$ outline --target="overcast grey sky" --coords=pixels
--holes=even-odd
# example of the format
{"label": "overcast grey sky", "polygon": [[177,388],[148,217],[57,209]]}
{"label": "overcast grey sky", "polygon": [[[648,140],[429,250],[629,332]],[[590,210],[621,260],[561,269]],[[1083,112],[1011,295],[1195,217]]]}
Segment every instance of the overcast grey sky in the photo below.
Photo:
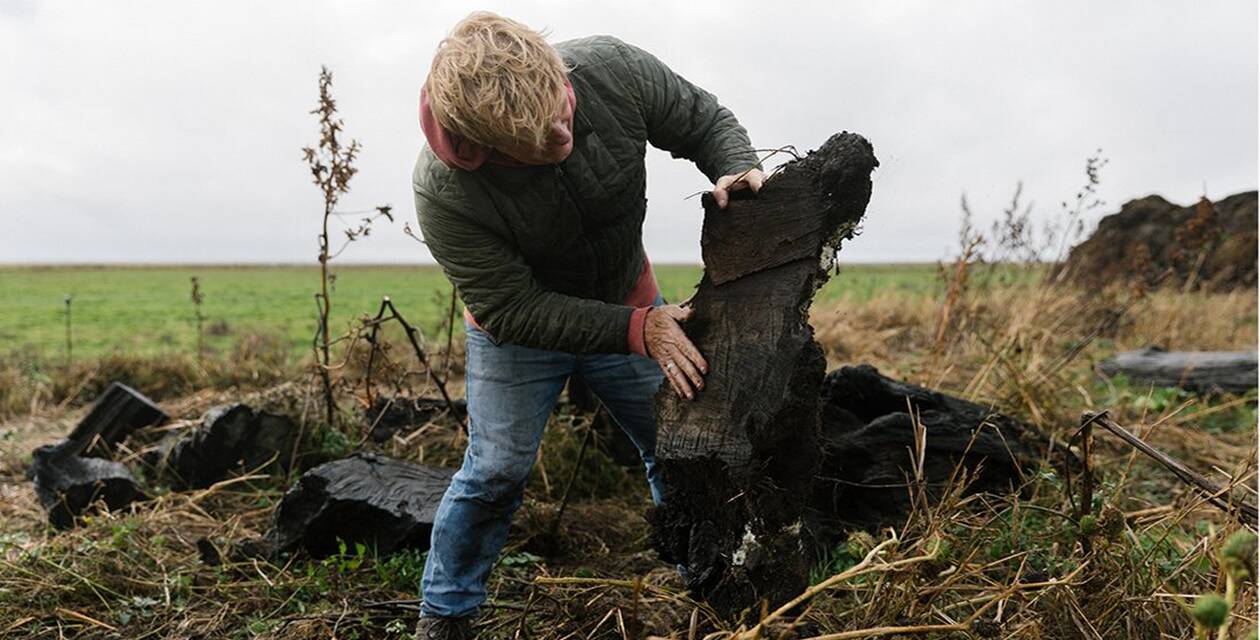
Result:
{"label": "overcast grey sky", "polygon": [[[550,31],[552,41],[599,33],[611,34],[650,50],[684,76],[718,95],[748,128],[757,147],[814,148],[833,132],[851,129],[869,137],[881,161],[864,233],[841,252],[849,261],[924,261],[942,258],[953,248],[963,191],[983,224],[998,214],[1020,179],[1039,214],[1051,217],[1082,182],[1084,159],[1100,146],[1109,160],[1099,190],[1110,212],[1127,199],[1154,193],[1187,204],[1205,190],[1213,199],[1257,187],[1257,4],[1254,0],[1195,2],[654,2],[319,2],[87,2],[0,0],[0,224],[0,262],[314,262],[321,203],[298,151],[315,140],[314,104],[320,64],[334,70],[334,91],[349,133],[365,146],[345,209],[390,203],[399,221],[346,251],[342,262],[429,262],[427,251],[401,233],[403,220],[415,220],[408,178],[422,139],[416,116],[417,95],[434,48],[450,26],[473,9],[486,8]],[[655,262],[698,262],[699,203],[683,197],[708,186],[694,166],[651,150],[645,243]]]}

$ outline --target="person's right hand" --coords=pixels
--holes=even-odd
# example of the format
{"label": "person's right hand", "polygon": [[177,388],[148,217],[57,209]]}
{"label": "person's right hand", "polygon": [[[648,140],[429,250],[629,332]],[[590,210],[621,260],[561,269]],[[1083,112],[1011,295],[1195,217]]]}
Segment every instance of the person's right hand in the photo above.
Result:
{"label": "person's right hand", "polygon": [[686,322],[693,314],[695,310],[677,305],[665,305],[652,308],[647,314],[644,331],[645,348],[649,356],[658,362],[675,391],[681,397],[692,399],[704,385],[703,377],[708,371],[707,363],[681,328],[680,323]]}
{"label": "person's right hand", "polygon": [[722,176],[716,182],[712,193],[715,201],[720,209],[725,209],[729,201],[729,193],[747,188],[757,193],[766,179],[765,175],[759,168],[751,168],[739,174]]}

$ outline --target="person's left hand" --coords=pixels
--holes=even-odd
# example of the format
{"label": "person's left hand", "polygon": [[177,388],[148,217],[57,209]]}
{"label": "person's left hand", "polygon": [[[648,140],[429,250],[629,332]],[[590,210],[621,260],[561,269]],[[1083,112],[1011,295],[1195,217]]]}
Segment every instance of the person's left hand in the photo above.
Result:
{"label": "person's left hand", "polygon": [[759,169],[753,168],[745,172],[720,177],[715,184],[712,194],[719,208],[726,208],[729,200],[729,192],[749,188],[755,193],[759,191],[765,179],[765,174]]}

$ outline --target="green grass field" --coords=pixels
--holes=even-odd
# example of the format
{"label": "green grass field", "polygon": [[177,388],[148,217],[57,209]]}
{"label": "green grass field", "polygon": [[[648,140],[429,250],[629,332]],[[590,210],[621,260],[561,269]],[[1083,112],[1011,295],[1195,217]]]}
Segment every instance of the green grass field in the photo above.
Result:
{"label": "green grass field", "polygon": [[[231,347],[239,336],[254,332],[281,333],[297,353],[309,350],[315,325],[316,309],[313,293],[318,289],[318,268],[293,266],[182,266],[138,267],[105,266],[101,267],[0,267],[0,355],[24,348],[44,357],[61,357],[66,349],[65,297],[70,294],[74,357],[87,357],[118,349],[140,354],[195,349],[196,336],[190,277],[199,277],[204,297],[208,347],[217,351]],[[448,307],[449,285],[436,266],[345,266],[334,269],[336,278],[332,296],[334,334],[361,315],[375,313],[382,295],[389,295],[404,315],[432,337],[439,330]],[[817,297],[821,302],[842,297],[864,300],[885,291],[914,296],[933,294],[939,291],[935,265],[845,265]],[[698,265],[654,265],[662,291],[672,302],[687,297],[702,273]]]}

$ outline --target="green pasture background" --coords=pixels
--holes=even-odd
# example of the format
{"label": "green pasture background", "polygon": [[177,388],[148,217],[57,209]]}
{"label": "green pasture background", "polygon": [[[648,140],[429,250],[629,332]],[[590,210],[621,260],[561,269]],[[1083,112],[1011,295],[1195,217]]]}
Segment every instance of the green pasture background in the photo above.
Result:
{"label": "green pasture background", "polygon": [[[47,266],[0,267],[0,356],[23,349],[48,358],[65,354],[65,297],[70,294],[74,357],[89,357],[117,349],[144,355],[183,349],[195,350],[196,334],[190,279],[198,276],[204,297],[208,348],[215,350],[229,349],[241,335],[262,332],[282,335],[296,353],[309,353],[316,317],[315,295],[320,276],[317,267],[293,266]],[[333,334],[339,333],[363,314],[374,314],[383,295],[389,295],[401,312],[433,339],[441,327],[448,310],[450,286],[438,268],[431,266],[342,266],[332,269],[336,277],[332,295]],[[887,292],[910,296],[939,295],[940,286],[934,264],[903,264],[899,265],[843,265],[816,298],[824,302],[842,297],[860,301]],[[700,265],[653,265],[666,300],[677,301],[689,296],[702,273]]]}

